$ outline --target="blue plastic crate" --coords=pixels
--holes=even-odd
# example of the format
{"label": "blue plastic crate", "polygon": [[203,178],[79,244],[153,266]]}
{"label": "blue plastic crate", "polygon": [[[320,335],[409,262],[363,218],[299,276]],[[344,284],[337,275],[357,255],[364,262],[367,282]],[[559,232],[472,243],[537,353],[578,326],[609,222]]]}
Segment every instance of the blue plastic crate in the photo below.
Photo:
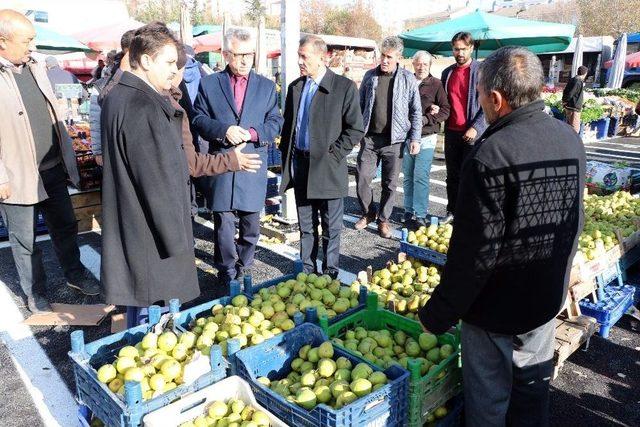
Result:
{"label": "blue plastic crate", "polygon": [[[306,323],[285,333],[270,339],[257,346],[240,351],[236,355],[238,362],[238,375],[248,381],[259,403],[270,410],[275,416],[292,426],[322,427],[327,426],[402,426],[406,423],[408,383],[409,373],[395,365],[385,370],[389,383],[380,389],[361,398],[339,410],[320,404],[310,411],[291,403],[268,388],[257,382],[258,377],[265,376],[272,380],[286,377],[291,371],[290,364],[298,355],[299,349],[306,344],[317,346],[328,339],[318,326]],[[368,364],[376,371],[382,370],[368,362],[334,346],[334,358],[344,356],[355,364],[363,362]]]}
{"label": "blue plastic crate", "polygon": [[[190,384],[182,385],[149,401],[142,401],[139,383],[126,383],[124,401],[106,386],[97,380],[97,368],[106,363],[110,363],[114,361],[120,348],[127,345],[135,345],[150,331],[160,318],[161,308],[153,305],[149,310],[149,322],[106,337],[88,344],[84,344],[84,335],[82,330],[74,331],[71,335],[72,349],[69,353],[75,376],[78,401],[107,425],[112,426],[141,426],[144,415],[165,406],[183,395],[202,389],[226,377],[228,362],[224,359],[220,346],[213,346],[211,352],[211,371]],[[202,313],[209,313],[212,307],[217,304],[226,305],[230,303],[232,296],[225,296],[178,313],[179,303],[176,299],[170,302],[170,311],[178,315],[175,324],[183,329]],[[234,296],[241,292],[237,281],[230,292]],[[238,351],[238,347],[229,351]]]}
{"label": "blue plastic crate", "polygon": [[596,139],[602,139],[607,137],[609,125],[609,118],[603,118],[589,123],[591,129],[596,131]]}
{"label": "blue plastic crate", "polygon": [[[38,213],[36,224],[36,235],[48,234],[48,231],[42,213]],[[2,215],[0,215],[0,240],[8,239],[8,230],[4,222]]]}
{"label": "blue plastic crate", "polygon": [[619,286],[623,285],[623,282],[620,267],[618,261],[616,263],[595,277],[596,283],[599,287],[603,287],[609,285],[614,285]]}
{"label": "blue plastic crate", "polygon": [[408,256],[442,266],[446,265],[447,255],[430,249],[412,244],[407,241],[408,233],[408,229],[404,228],[402,230],[402,239],[400,243],[400,251],[406,253]]}
{"label": "blue plastic crate", "polygon": [[[243,294],[252,299],[255,293],[256,293],[262,289],[274,286],[284,281],[295,279],[298,273],[303,271],[303,263],[299,260],[294,262],[294,273],[270,280],[257,285],[253,284],[250,277],[245,277]],[[331,324],[345,318],[357,311],[365,307],[368,291],[366,287],[362,286],[361,285],[358,299],[359,305],[333,317],[329,322]],[[315,314],[315,310],[311,310],[311,316],[305,316],[305,321],[318,324],[319,320]]]}
{"label": "blue plastic crate", "polygon": [[268,167],[281,167],[282,163],[281,153],[274,143],[273,143],[268,146]]}
{"label": "blue plastic crate", "polygon": [[615,286],[609,286],[603,287],[603,294],[597,303],[592,302],[590,299],[586,298],[580,301],[579,304],[582,314],[588,316],[595,318],[600,325],[600,329],[599,333],[602,337],[607,338],[611,327],[619,320],[633,303],[633,299],[635,291],[634,287],[629,285]]}
{"label": "blue plastic crate", "polygon": [[77,416],[80,427],[90,427],[91,423],[92,416],[92,412],[91,411],[87,406],[80,404],[78,407]]}
{"label": "blue plastic crate", "polygon": [[640,275],[636,274],[632,276],[627,278],[625,282],[626,285],[634,287],[634,295],[633,300],[635,305],[636,305],[640,304]]}
{"label": "blue plastic crate", "polygon": [[275,197],[279,195],[279,189],[281,180],[281,176],[272,172],[268,172],[266,199],[270,198]]}

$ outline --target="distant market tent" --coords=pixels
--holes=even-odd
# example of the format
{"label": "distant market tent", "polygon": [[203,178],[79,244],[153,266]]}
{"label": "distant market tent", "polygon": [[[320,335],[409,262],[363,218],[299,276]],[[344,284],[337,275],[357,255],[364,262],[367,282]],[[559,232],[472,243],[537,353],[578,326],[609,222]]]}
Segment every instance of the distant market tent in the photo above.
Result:
{"label": "distant market tent", "polygon": [[579,35],[577,40],[572,62],[571,77],[575,77],[578,72],[578,68],[583,65],[583,36]]}
{"label": "distant market tent", "polygon": [[626,33],[622,35],[619,42],[618,42],[611,67],[608,72],[606,88],[621,88],[623,82],[626,65],[627,40],[627,35]]}
{"label": "distant market tent", "polygon": [[102,52],[113,50],[120,50],[120,39],[125,32],[130,30],[139,28],[145,24],[135,20],[131,19],[126,21],[115,23],[102,27],[96,28],[78,33],[74,35],[80,41],[94,50]]}
{"label": "distant market tent", "polygon": [[479,57],[485,57],[501,47],[512,45],[528,47],[533,53],[541,53],[561,51],[567,48],[571,42],[575,31],[575,25],[561,24],[510,18],[478,11],[470,14],[400,34],[405,46],[404,55],[409,57],[419,50],[425,50],[431,53],[446,56],[452,56],[451,39],[457,32],[464,31],[469,32],[477,43],[476,52]]}
{"label": "distant market tent", "polygon": [[53,55],[75,52],[92,52],[91,48],[83,44],[71,36],[60,34],[46,27],[35,24],[36,32],[36,50],[41,53]]}

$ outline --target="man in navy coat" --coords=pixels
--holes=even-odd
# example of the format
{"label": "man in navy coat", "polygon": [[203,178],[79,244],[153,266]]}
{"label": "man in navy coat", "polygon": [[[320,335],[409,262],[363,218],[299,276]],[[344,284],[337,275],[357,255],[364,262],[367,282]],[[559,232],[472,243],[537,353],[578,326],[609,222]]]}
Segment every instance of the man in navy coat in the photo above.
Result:
{"label": "man in navy coat", "polygon": [[[224,152],[243,142],[247,143],[246,153],[259,153],[264,166],[256,173],[230,172],[215,176],[212,183],[215,251],[214,255],[221,281],[227,283],[233,279],[239,279],[253,263],[255,250],[260,234],[259,214],[265,204],[267,177],[267,147],[280,132],[283,120],[278,108],[275,83],[252,71],[255,53],[255,42],[246,30],[232,28],[226,33],[223,54],[229,66],[224,70],[202,78],[194,106],[195,114],[193,124],[200,136],[209,142],[214,151]],[[236,217],[239,222],[239,237],[235,243]]]}

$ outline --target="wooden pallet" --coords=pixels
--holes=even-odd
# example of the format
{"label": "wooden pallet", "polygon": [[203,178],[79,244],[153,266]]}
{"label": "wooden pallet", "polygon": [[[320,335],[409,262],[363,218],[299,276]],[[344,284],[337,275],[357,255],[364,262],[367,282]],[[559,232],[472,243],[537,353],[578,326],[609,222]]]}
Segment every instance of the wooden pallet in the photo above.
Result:
{"label": "wooden pallet", "polygon": [[81,232],[101,230],[101,190],[93,190],[91,191],[78,193],[70,196],[76,218],[78,222],[78,231]]}
{"label": "wooden pallet", "polygon": [[579,315],[579,316],[568,318],[562,318],[559,316],[556,320],[556,330],[554,352],[554,366],[553,379],[557,377],[566,360],[585,343],[585,352],[588,348],[590,339],[596,331],[597,327],[597,323],[595,319],[587,316]]}
{"label": "wooden pallet", "polygon": [[[284,231],[268,223],[261,223],[261,235],[269,237],[276,238],[284,243],[289,243],[296,242],[300,240],[300,234],[298,230],[292,231]],[[321,233],[321,227],[319,227],[319,233]]]}
{"label": "wooden pallet", "polygon": [[593,297],[593,302],[597,302],[597,287],[595,278],[584,281],[580,281],[570,284],[568,290],[568,294],[563,309],[566,313],[567,317],[570,318],[581,316],[581,313],[579,305],[579,301],[589,296]]}

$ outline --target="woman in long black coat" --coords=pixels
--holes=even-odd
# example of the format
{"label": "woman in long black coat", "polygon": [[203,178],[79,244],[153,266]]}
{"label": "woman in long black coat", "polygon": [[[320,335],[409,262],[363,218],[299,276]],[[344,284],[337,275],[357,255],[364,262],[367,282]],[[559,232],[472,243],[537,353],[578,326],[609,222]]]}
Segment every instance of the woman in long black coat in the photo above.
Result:
{"label": "woman in long black coat", "polygon": [[101,277],[105,290],[106,301],[112,304],[143,307],[162,300],[166,303],[173,297],[188,302],[200,294],[194,262],[193,237],[190,212],[189,173],[182,145],[181,126],[183,112],[174,108],[166,98],[134,74],[126,72],[105,100],[102,111],[104,167],[102,193],[103,207],[102,260]]}

